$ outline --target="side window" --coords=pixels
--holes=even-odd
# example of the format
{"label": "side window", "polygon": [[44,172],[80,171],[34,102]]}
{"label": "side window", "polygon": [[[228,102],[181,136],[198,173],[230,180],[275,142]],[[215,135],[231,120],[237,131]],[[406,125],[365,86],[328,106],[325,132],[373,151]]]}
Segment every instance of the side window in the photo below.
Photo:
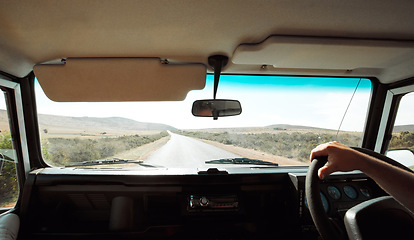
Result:
{"label": "side window", "polygon": [[410,168],[414,168],[414,108],[414,92],[412,92],[403,96],[401,100],[393,130],[392,136],[387,153],[387,157],[388,156],[400,162]]}
{"label": "side window", "polygon": [[4,93],[5,92],[1,91],[0,96],[0,208],[13,207],[17,201],[19,195],[19,191],[16,168],[16,164],[17,160],[15,152],[13,148],[8,115]]}

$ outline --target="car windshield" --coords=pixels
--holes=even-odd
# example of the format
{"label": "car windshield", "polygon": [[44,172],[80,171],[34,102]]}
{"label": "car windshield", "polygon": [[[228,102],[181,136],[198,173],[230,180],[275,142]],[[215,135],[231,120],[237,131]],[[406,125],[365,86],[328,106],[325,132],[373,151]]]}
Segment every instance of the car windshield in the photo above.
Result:
{"label": "car windshield", "polygon": [[211,117],[193,117],[191,110],[193,102],[200,99],[212,99],[214,75],[207,75],[205,89],[190,91],[184,101],[158,102],[104,102],[100,103],[80,102],[73,103],[53,102],[46,97],[37,80],[35,84],[38,116],[43,158],[51,166],[66,167],[104,168],[110,166],[120,168],[197,168],[220,164],[244,167],[252,165],[261,165],[268,167],[299,165],[308,165],[308,159],[311,149],[323,142],[338,140],[348,145],[356,146],[360,144],[371,93],[371,83],[370,79],[352,78],[302,77],[280,76],[221,75],[216,98],[240,100],[242,113],[236,116],[219,117],[216,121]]}

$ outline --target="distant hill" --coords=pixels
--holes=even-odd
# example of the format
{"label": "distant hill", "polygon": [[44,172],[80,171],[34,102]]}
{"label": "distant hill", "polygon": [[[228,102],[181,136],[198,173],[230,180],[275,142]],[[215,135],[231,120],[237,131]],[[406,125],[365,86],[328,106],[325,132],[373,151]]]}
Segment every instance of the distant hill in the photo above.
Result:
{"label": "distant hill", "polygon": [[163,124],[143,122],[139,122],[134,120],[118,117],[99,118],[93,117],[68,117],[48,115],[39,114],[38,118],[39,120],[39,125],[54,126],[65,127],[75,129],[80,127],[78,126],[82,126],[82,128],[92,129],[111,130],[175,130],[175,128],[171,126]]}
{"label": "distant hill", "polygon": [[[314,127],[302,126],[296,125],[280,124],[277,124],[268,126],[266,127],[270,128],[285,129],[300,129],[317,130],[334,130],[332,129],[326,129]],[[410,125],[401,125],[395,126],[393,131],[395,132],[406,131],[414,131],[414,124]]]}
{"label": "distant hill", "polygon": [[[72,117],[52,115],[39,114],[38,116],[39,124],[41,129],[58,129],[62,131],[68,130],[73,131],[113,131],[124,132],[129,131],[166,130],[176,130],[176,128],[168,125],[156,123],[140,122],[130,119],[118,117],[96,118],[98,117]],[[7,118],[5,110],[0,110],[0,123],[7,123]]]}
{"label": "distant hill", "polygon": [[313,127],[296,125],[280,124],[273,124],[275,125],[271,125],[262,127],[246,127],[224,128],[217,128],[195,129],[186,129],[186,131],[196,131],[209,132],[218,133],[222,132],[237,133],[264,133],[277,131],[281,130],[306,131],[315,131],[332,132],[336,132],[336,130],[328,129]]}
{"label": "distant hill", "polygon": [[401,125],[395,126],[393,130],[394,132],[407,131],[414,131],[414,124],[410,124],[412,125]]}
{"label": "distant hill", "polygon": [[286,129],[296,129],[313,130],[334,130],[332,129],[327,129],[314,127],[304,126],[297,125],[281,124],[276,124],[267,126],[265,127],[269,128],[278,129],[282,130]]}

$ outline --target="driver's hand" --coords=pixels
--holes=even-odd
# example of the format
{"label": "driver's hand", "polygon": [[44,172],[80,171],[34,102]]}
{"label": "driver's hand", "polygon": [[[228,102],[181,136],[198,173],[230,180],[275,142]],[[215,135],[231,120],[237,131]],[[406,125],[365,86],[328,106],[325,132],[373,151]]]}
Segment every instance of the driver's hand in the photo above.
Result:
{"label": "driver's hand", "polygon": [[311,151],[310,158],[311,161],[316,158],[322,156],[328,156],[328,164],[318,170],[318,175],[321,180],[326,176],[334,172],[339,171],[345,172],[349,171],[358,170],[356,169],[362,170],[364,161],[363,162],[363,158],[365,158],[365,154],[361,153],[346,146],[338,142],[334,141],[334,142],[325,143],[318,146]]}

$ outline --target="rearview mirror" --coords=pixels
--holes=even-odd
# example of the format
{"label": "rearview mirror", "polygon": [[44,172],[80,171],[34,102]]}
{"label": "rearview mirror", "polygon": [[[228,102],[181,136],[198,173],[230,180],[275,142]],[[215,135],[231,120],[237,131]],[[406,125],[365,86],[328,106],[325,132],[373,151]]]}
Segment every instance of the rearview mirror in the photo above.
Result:
{"label": "rearview mirror", "polygon": [[407,167],[411,167],[410,168],[414,166],[414,153],[412,150],[408,149],[389,149],[385,154],[386,156],[391,158],[402,164]]}
{"label": "rearview mirror", "polygon": [[239,101],[235,100],[212,99],[208,99],[206,100],[198,100],[193,103],[192,109],[192,113],[194,116],[205,117],[212,117],[216,120],[219,117],[229,116],[233,116],[241,114],[241,105]]}

